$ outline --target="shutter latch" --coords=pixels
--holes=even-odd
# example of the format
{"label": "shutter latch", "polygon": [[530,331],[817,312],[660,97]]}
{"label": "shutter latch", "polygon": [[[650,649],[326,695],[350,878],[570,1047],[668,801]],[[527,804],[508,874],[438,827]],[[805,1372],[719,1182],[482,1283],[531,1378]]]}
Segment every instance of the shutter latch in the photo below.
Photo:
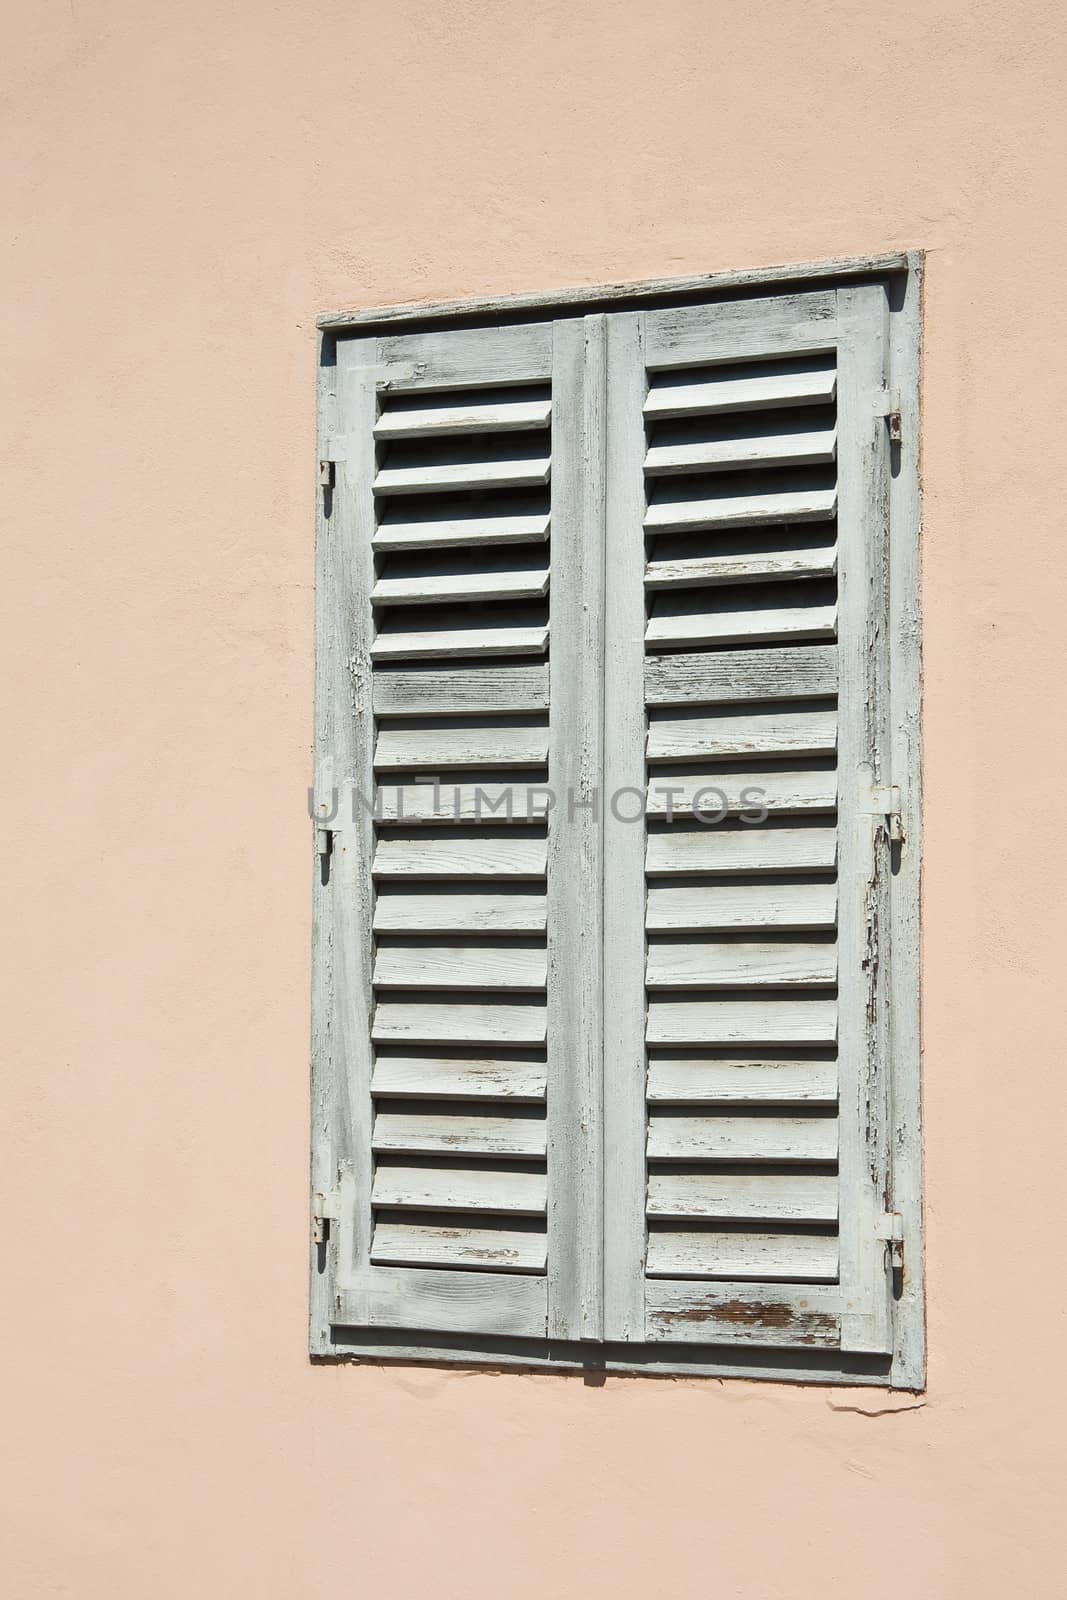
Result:
{"label": "shutter latch", "polygon": [[904,1240],[903,1219],[900,1213],[884,1213],[880,1218],[876,1236],[887,1243],[889,1251],[889,1262],[894,1272],[902,1272],[904,1264]]}
{"label": "shutter latch", "polygon": [[340,1191],[334,1190],[327,1193],[315,1192],[313,1196],[312,1213],[312,1239],[315,1244],[324,1244],[328,1237],[328,1224],[340,1217]]}

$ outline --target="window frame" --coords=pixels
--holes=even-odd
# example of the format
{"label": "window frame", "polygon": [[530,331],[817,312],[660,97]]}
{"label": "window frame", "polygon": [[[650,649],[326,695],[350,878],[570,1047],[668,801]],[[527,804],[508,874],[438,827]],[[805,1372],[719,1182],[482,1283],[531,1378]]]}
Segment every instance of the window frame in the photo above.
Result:
{"label": "window frame", "polygon": [[800,1349],[663,1343],[600,1344],[368,1329],[344,1330],[331,1320],[329,1254],[331,1172],[324,1125],[335,1089],[327,1040],[332,991],[332,948],[322,906],[323,876],[317,861],[314,877],[312,1034],[312,1170],[311,1355],[318,1360],[365,1359],[497,1367],[725,1377],[742,1376],[792,1381],[862,1384],[918,1391],[925,1382],[924,1298],[921,1193],[919,959],[920,818],[920,639],[919,550],[920,528],[919,387],[922,253],[910,253],[605,286],[547,294],[396,306],[327,315],[319,319],[319,455],[320,465],[316,567],[316,754],[322,749],[337,646],[323,602],[328,586],[325,504],[329,493],[332,377],[338,339],[347,335],[409,333],[555,320],[571,315],[721,303],[817,287],[883,283],[887,292],[896,421],[889,488],[890,636],[886,643],[891,703],[902,710],[893,723],[892,770],[909,773],[908,793],[902,798],[907,845],[895,862],[889,891],[893,952],[888,994],[894,1020],[894,1044],[889,1069],[894,1116],[893,1205],[904,1221],[905,1264],[894,1309],[894,1352],[892,1358]]}

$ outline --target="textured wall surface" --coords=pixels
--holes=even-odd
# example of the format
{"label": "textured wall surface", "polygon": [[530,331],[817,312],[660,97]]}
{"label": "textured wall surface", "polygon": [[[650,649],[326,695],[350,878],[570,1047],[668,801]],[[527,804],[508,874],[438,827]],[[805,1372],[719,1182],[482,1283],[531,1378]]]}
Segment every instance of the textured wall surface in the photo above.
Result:
{"label": "textured wall surface", "polygon": [[[1058,699],[1065,634],[1064,463],[1065,25],[1059,5],[948,0],[613,4],[606,0],[299,1],[6,0],[4,22],[3,554],[0,693],[5,701],[4,1099],[0,1196],[4,1241],[2,1593],[88,1600],[294,1600],[340,1592],[393,1600],[679,1596],[1050,1597],[1062,1593],[1062,1368],[1064,744]],[[324,309],[803,260],[925,247],[925,1065],[930,1381],[925,1397],[754,1384],[311,1366],[305,1354],[309,843],[304,807],[311,735],[314,319]]]}

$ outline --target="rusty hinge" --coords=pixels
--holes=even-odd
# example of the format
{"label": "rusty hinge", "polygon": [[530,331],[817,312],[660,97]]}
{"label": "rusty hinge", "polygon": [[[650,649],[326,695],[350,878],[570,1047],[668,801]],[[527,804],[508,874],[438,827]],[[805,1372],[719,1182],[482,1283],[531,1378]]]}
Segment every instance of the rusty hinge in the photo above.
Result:
{"label": "rusty hinge", "polygon": [[890,1264],[894,1272],[902,1271],[904,1264],[904,1240],[903,1219],[900,1213],[883,1213],[879,1220],[877,1237],[885,1241],[888,1247]]}
{"label": "rusty hinge", "polygon": [[902,814],[901,790],[898,784],[875,791],[875,814],[884,816],[887,838],[892,843],[902,843],[905,837]]}
{"label": "rusty hinge", "polygon": [[899,443],[902,439],[902,424],[899,391],[895,389],[886,389],[879,393],[877,414],[884,417],[887,424],[890,442]]}
{"label": "rusty hinge", "polygon": [[340,1200],[339,1191],[333,1190],[327,1193],[317,1192],[313,1193],[312,1212],[312,1239],[315,1244],[324,1244],[328,1237],[328,1224],[340,1217]]}

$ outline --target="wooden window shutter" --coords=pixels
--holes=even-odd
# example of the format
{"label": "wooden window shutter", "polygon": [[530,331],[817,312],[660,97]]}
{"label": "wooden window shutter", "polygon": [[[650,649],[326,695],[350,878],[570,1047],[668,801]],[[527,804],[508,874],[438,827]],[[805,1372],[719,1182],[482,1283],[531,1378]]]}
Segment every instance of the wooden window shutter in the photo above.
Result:
{"label": "wooden window shutter", "polygon": [[917,700],[915,287],[859,274],[836,283],[633,306],[409,332],[342,332],[323,366],[316,801],[320,853],[316,899],[313,1348],[687,1371],[763,1371],[913,1384],[921,1368],[917,1164]]}

